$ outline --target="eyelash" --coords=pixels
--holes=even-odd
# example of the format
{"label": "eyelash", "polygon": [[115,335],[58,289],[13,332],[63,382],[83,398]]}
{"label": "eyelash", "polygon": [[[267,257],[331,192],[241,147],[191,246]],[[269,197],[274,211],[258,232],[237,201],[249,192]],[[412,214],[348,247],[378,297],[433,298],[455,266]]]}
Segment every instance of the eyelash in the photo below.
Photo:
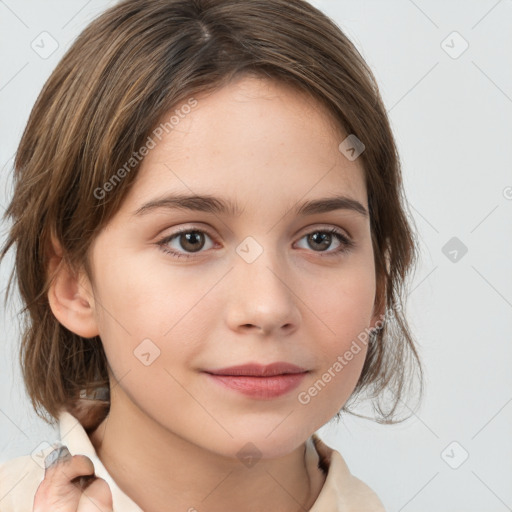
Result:
{"label": "eyelash", "polygon": [[[318,253],[322,257],[336,257],[349,252],[355,245],[353,241],[338,230],[334,228],[328,229],[318,229],[305,234],[301,238],[301,239],[309,235],[317,233],[330,234],[335,236],[340,243],[340,247],[333,251],[312,251]],[[178,258],[185,258],[187,259],[194,258],[193,254],[199,254],[204,251],[200,251],[197,253],[185,254],[170,249],[167,245],[173,239],[183,233],[200,233],[208,235],[212,239],[214,238],[206,231],[188,227],[179,230],[168,236],[160,240],[157,244],[164,253],[169,254],[173,257]]]}

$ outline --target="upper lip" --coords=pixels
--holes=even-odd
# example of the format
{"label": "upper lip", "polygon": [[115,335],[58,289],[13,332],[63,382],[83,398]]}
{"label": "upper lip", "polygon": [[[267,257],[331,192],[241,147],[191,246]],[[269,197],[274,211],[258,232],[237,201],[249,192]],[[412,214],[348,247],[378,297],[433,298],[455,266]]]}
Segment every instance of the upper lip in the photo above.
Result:
{"label": "upper lip", "polygon": [[204,371],[207,373],[218,375],[245,376],[254,376],[265,377],[286,374],[294,374],[307,372],[308,370],[293,364],[285,362],[276,362],[267,365],[263,365],[256,363],[251,363],[218,369]]}

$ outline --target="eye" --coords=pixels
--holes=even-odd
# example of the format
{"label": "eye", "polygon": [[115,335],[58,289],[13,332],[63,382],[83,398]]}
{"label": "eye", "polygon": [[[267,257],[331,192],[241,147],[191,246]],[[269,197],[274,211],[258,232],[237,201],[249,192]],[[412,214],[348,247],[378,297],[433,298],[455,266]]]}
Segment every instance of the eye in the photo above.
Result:
{"label": "eye", "polygon": [[[187,254],[175,249],[177,244],[178,248],[187,252],[196,253],[201,251],[205,245],[205,237],[211,238],[210,237],[207,232],[199,229],[184,228],[159,241],[157,245],[166,253],[170,254],[174,257],[178,258],[183,257],[187,258],[192,257]],[[170,244],[175,238],[176,240],[175,247],[171,249]]]}
{"label": "eye", "polygon": [[[353,241],[340,231],[334,228],[329,229],[315,230],[302,237],[301,240],[305,238],[308,245],[314,248],[314,252],[328,253],[325,256],[335,256],[350,251],[355,245]],[[335,250],[327,251],[327,250],[332,244],[335,239],[339,245]]]}

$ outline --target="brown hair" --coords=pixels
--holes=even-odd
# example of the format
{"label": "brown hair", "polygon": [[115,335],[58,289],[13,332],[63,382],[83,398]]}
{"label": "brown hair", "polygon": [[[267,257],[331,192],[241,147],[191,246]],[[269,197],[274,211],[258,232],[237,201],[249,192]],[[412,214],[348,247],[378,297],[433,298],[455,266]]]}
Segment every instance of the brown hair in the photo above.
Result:
{"label": "brown hair", "polygon": [[[33,108],[16,153],[14,168],[14,196],[4,216],[14,219],[0,256],[2,260],[11,246],[16,243],[15,265],[9,280],[5,301],[15,275],[28,318],[22,335],[20,358],[25,385],[37,415],[46,420],[44,409],[56,420],[61,407],[73,412],[90,431],[108,412],[108,397],[101,408],[90,410],[80,397],[81,390],[93,391],[109,385],[107,362],[100,337],[85,339],[64,328],[52,314],[47,296],[52,276],[48,275],[52,235],[62,245],[64,256],[61,264],[67,263],[74,271],[83,267],[93,281],[88,259],[90,243],[119,208],[136,177],[139,161],[115,183],[115,192],[97,194],[145,142],[164,114],[195,94],[214,91],[245,72],[291,84],[326,106],[341,133],[354,134],[366,145],[361,157],[365,171],[377,280],[376,308],[384,304],[393,314],[369,340],[365,363],[356,388],[342,410],[353,414],[348,405],[365,392],[379,416],[374,420],[393,424],[399,400],[417,377],[422,395],[423,379],[420,360],[400,304],[406,278],[417,257],[416,243],[405,210],[399,156],[375,78],[358,51],[333,21],[303,0],[126,0],[104,12],[80,34],[45,84]],[[391,400],[383,400],[385,390],[392,393]]]}

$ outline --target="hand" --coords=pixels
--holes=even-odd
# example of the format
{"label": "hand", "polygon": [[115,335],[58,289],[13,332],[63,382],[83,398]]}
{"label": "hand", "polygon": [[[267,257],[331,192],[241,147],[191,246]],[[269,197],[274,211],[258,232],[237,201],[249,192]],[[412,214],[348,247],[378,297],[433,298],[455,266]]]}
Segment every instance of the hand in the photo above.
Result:
{"label": "hand", "polygon": [[45,461],[46,468],[44,478],[37,490],[34,500],[33,512],[112,512],[113,506],[111,491],[106,481],[94,475],[94,467],[91,459],[83,455],[72,456],[66,446],[61,446],[48,455]]}

